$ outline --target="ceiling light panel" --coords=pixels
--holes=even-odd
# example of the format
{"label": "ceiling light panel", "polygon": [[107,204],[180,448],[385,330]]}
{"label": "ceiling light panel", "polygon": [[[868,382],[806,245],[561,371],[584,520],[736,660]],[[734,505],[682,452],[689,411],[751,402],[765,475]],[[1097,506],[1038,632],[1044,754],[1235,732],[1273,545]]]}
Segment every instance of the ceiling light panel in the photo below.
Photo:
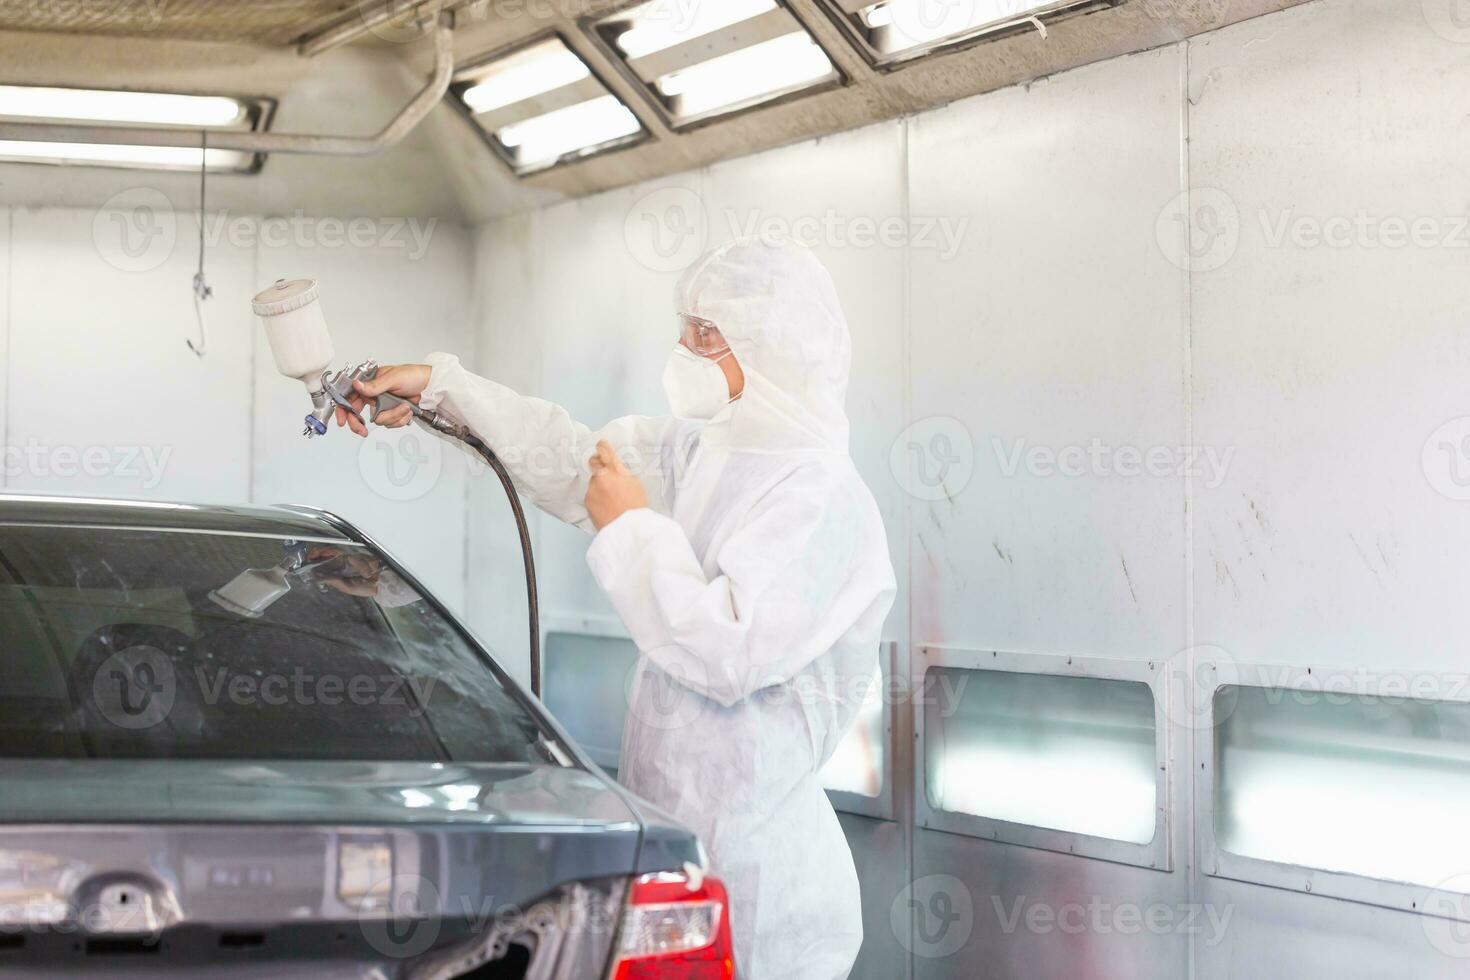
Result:
{"label": "ceiling light panel", "polygon": [[1122,0],[878,0],[819,0],[832,17],[841,25],[873,65],[890,68],[926,55],[1021,31],[1042,31],[1045,25],[1066,16],[1116,6]]}
{"label": "ceiling light panel", "polygon": [[841,83],[843,77],[822,48],[790,10],[776,0],[721,0],[717,3],[690,3],[685,0],[650,0],[585,24],[590,33],[650,99],[671,128],[680,129],[781,99]]}
{"label": "ceiling light panel", "polygon": [[591,71],[584,61],[558,36],[550,36],[495,55],[458,70],[450,92],[496,152],[518,174],[524,175],[639,141],[648,135],[640,121]]}
{"label": "ceiling light panel", "polygon": [[[10,85],[0,85],[0,121],[175,128],[230,132],[257,132],[268,127],[274,104],[270,100],[168,93]],[[213,149],[203,153],[197,148],[16,140],[0,142],[0,161],[118,167],[133,169],[198,171],[202,157],[210,171],[244,173],[257,171],[265,158],[261,154]]]}

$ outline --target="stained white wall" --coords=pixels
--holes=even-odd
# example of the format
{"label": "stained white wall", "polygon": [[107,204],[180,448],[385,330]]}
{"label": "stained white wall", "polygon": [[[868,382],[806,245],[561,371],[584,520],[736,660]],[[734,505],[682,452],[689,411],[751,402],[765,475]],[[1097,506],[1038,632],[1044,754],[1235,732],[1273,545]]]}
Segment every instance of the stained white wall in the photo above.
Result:
{"label": "stained white wall", "polygon": [[[1470,460],[1470,401],[1464,383],[1470,363],[1470,198],[1461,164],[1470,152],[1470,24],[1462,4],[1355,1],[1313,5],[1191,44],[1190,183],[1208,189],[1224,220],[1191,290],[1195,439],[1235,453],[1227,478],[1217,488],[1194,488],[1195,635],[1243,662],[1373,668],[1413,685],[1442,676],[1463,680],[1466,661],[1460,619],[1470,527],[1465,478]],[[1465,935],[1409,915],[1206,877],[1197,899],[1235,910],[1234,926],[1219,945],[1200,949],[1198,976],[1464,976]],[[1445,881],[1470,870],[1446,865]]]}
{"label": "stained white wall", "polygon": [[300,384],[279,378],[249,305],[251,296],[279,276],[318,277],[340,359],[416,360],[429,349],[466,347],[470,337],[472,247],[467,231],[449,223],[276,219],[220,212],[209,217],[206,273],[215,295],[207,304],[207,355],[197,359],[184,342],[197,336],[190,281],[197,264],[198,217],[172,210],[164,197],[141,180],[105,209],[0,207],[0,325],[4,339],[4,488],[9,491],[222,503],[303,503],[334,510],[361,524],[457,607],[464,597],[464,467],[459,454],[416,432],[382,434],[365,444],[339,431],[309,442],[300,436],[309,402]]}
{"label": "stained white wall", "polygon": [[[563,403],[588,422],[659,408],[658,370],[672,335],[669,283],[701,247],[752,230],[809,236],[833,273],[855,332],[854,455],[883,507],[905,591],[887,627],[911,665],[921,644],[1187,664],[1204,655],[1250,663],[1444,670],[1459,662],[1458,563],[1470,541],[1470,504],[1453,498],[1470,480],[1464,387],[1470,246],[1463,175],[1470,91],[1470,33],[1451,0],[1322,0],[1173,46],[1065,73],[926,114],[507,219],[480,229],[478,326],[481,370]],[[1460,965],[1429,942],[1418,916],[1214,879],[1194,863],[1193,730],[1170,724],[1173,872],[1163,873],[911,828],[910,800],[901,799],[897,824],[843,817],[863,877],[867,940],[856,976],[1287,976],[1329,969],[1335,976],[1450,975]],[[585,570],[581,535],[541,521],[543,607],[563,622],[609,614]],[[1355,218],[1361,209],[1379,231],[1383,219],[1431,219],[1428,246],[1296,245],[1294,219]],[[1101,905],[1166,910],[1171,927],[1037,928],[1007,920],[1019,909]],[[910,914],[908,882],[945,874],[964,878],[963,941],[934,940],[932,909]],[[503,565],[471,536],[471,594]],[[896,217],[901,241],[886,245],[877,229]],[[1285,215],[1289,238],[1270,238]]]}

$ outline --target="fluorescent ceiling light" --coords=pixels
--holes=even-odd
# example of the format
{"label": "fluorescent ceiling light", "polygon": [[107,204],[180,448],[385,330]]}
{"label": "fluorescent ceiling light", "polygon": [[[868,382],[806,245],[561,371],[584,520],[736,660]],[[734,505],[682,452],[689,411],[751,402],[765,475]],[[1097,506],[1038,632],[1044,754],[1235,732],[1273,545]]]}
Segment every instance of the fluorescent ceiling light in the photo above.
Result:
{"label": "fluorescent ceiling light", "polygon": [[584,61],[556,35],[458,70],[451,91],[496,153],[520,175],[629,143],[645,133],[642,123],[593,73]]}
{"label": "fluorescent ceiling light", "polygon": [[558,39],[554,38],[492,63],[476,74],[474,83],[460,95],[473,112],[483,113],[545,93],[588,77],[590,72],[586,65]]}
{"label": "fluorescent ceiling light", "polygon": [[[54,142],[0,141],[0,161],[106,165],[135,168],[198,171],[200,164],[200,150],[191,148]],[[206,160],[211,171],[240,171],[250,169],[253,154],[223,150],[208,150]]]}
{"label": "fluorescent ceiling light", "polygon": [[864,6],[845,0],[827,0],[828,4],[874,62],[884,64],[913,58],[1009,26],[1079,8],[1108,6],[1115,0],[885,0]]}
{"label": "fluorescent ceiling light", "polygon": [[663,95],[676,98],[679,112],[692,117],[820,80],[833,72],[832,63],[823,50],[804,32],[795,32],[703,62],[658,78],[656,85]]}
{"label": "fluorescent ceiling light", "polygon": [[24,119],[125,123],[144,125],[172,125],[194,127],[225,127],[241,122],[246,113],[246,106],[237,99],[215,96],[198,96],[158,93],[0,85],[0,116]]}
{"label": "fluorescent ceiling light", "polygon": [[620,14],[618,20],[629,25],[614,39],[618,47],[628,58],[640,57],[739,23],[777,8],[776,0],[721,0],[717,2],[689,2],[685,0],[655,0]]}
{"label": "fluorescent ceiling light", "polygon": [[[166,93],[11,85],[0,85],[0,118],[17,122],[114,126],[176,127],[193,131],[253,132],[265,128],[270,115],[270,100]],[[13,140],[0,142],[0,161],[11,162],[108,166],[141,169],[198,171],[201,161],[201,150],[195,147],[146,146],[50,141]],[[211,148],[203,158],[209,170],[217,172],[254,172],[265,155]]]}
{"label": "fluorescent ceiling light", "polygon": [[648,96],[674,129],[842,80],[840,72],[794,14],[780,0],[725,0],[692,4],[684,0],[655,0],[606,17],[588,25],[590,32]]}
{"label": "fluorescent ceiling light", "polygon": [[1031,16],[1038,10],[1055,5],[1055,0],[965,0],[961,3],[950,0],[885,0],[863,11],[864,20],[871,27],[886,27],[892,36],[891,41],[894,48],[908,48],[939,40],[962,36],[975,30],[1014,22]]}
{"label": "fluorescent ceiling light", "polygon": [[552,163],[567,154],[632,135],[640,131],[641,125],[632,112],[613,96],[607,95],[593,100],[554,111],[503,127],[495,134],[502,144],[514,153],[519,168],[533,168]]}

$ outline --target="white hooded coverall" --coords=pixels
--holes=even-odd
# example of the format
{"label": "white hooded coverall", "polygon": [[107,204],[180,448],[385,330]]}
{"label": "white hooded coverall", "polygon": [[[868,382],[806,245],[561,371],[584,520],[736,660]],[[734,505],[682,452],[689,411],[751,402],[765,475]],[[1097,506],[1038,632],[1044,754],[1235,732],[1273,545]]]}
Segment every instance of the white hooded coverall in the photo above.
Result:
{"label": "white hooded coverall", "polygon": [[817,775],[851,726],[875,674],[882,624],[894,598],[895,583],[879,511],[848,455],[848,422],[843,408],[850,363],[850,336],[832,281],[820,262],[805,248],[740,241],[715,249],[687,270],[675,290],[676,309],[717,324],[746,375],[743,395],[708,422],[626,416],[592,432],[554,404],[524,396],[465,371],[453,355],[431,354],[432,376],[420,402],[463,421],[504,457],[521,491],[546,512],[588,530],[586,461],[605,438],[646,487],[650,507],[627,511],[596,534],[587,561],[642,654],[631,682],[619,775],[629,788],[690,826],[709,849],[712,870],[729,889],[738,976],[745,980],[839,980],[849,975],[862,939],[860,895],[851,853]]}

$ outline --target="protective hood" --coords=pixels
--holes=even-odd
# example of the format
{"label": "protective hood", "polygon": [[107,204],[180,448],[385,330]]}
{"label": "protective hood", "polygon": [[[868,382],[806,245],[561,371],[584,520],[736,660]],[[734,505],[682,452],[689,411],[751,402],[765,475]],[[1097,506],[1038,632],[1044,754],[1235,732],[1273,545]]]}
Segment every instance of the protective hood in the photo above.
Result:
{"label": "protective hood", "polygon": [[675,310],[710,320],[720,328],[746,376],[743,396],[705,429],[704,440],[747,451],[780,452],[796,450],[847,453],[850,427],[844,406],[851,361],[850,333],[830,275],[810,249],[794,244],[776,244],[741,238],[710,251],[690,267],[675,286]]}

